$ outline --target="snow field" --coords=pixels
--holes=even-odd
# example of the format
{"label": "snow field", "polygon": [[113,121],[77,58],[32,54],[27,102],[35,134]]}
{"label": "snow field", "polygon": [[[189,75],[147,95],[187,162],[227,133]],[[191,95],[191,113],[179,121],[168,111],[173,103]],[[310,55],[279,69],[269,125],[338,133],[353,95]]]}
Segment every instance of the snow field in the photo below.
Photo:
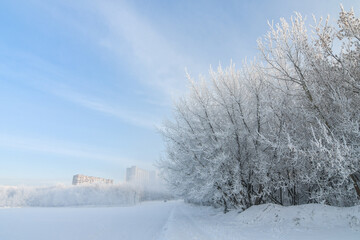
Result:
{"label": "snow field", "polygon": [[157,236],[166,222],[174,204],[165,204],[154,202],[150,202],[134,206],[116,207],[105,207],[57,208],[8,208],[0,209],[0,239],[3,240],[70,240],[120,240],[157,239]]}
{"label": "snow field", "polygon": [[0,208],[0,240],[16,240],[20,239],[37,240],[50,239],[54,240],[61,239],[71,240],[88,239],[110,240],[114,239],[139,240],[231,240],[281,239],[296,240],[300,239],[355,240],[359,239],[360,229],[360,206],[345,208],[339,208],[316,204],[286,207],[269,204],[254,206],[243,212],[233,211],[223,214],[221,209],[186,204],[182,201],[155,202],[145,202],[137,205],[124,207],[38,208]]}

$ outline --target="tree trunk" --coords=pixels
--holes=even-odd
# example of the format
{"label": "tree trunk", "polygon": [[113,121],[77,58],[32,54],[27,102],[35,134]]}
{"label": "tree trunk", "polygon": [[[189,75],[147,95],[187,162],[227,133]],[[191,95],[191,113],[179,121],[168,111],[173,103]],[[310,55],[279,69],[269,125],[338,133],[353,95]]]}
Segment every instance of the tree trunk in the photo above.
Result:
{"label": "tree trunk", "polygon": [[359,187],[358,183],[357,179],[358,180],[357,176],[354,174],[350,174],[350,176],[353,181],[354,187],[356,191],[358,198],[360,198],[360,187]]}

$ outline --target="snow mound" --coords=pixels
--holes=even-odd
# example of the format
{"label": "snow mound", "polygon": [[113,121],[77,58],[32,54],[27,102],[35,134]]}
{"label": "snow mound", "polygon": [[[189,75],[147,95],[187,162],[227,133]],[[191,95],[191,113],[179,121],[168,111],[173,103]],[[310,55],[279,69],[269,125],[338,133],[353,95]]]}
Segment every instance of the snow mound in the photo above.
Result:
{"label": "snow mound", "polygon": [[250,240],[254,239],[275,240],[317,240],[321,239],[332,240],[358,240],[360,232],[360,206],[350,207],[334,207],[318,204],[311,204],[287,207],[271,204],[263,204],[265,205],[254,206],[242,212],[234,210],[224,214],[221,209],[213,209],[208,207],[204,207],[191,205],[181,205],[174,209],[164,230],[161,240],[189,239],[206,240]]}
{"label": "snow mound", "polygon": [[355,230],[360,230],[360,206],[348,207],[336,207],[319,204],[308,204],[296,206],[289,206],[285,207],[273,204],[262,204],[264,205],[253,206],[238,215],[237,220],[242,224],[257,226],[262,225],[271,225],[275,227],[290,228],[329,228],[345,226],[347,225]]}

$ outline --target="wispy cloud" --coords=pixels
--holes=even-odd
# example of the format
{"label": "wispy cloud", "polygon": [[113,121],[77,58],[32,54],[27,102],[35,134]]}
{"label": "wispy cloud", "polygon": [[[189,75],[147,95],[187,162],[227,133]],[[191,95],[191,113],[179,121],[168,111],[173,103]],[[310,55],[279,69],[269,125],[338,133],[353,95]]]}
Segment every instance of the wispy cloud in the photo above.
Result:
{"label": "wispy cloud", "polygon": [[124,61],[124,57],[128,61],[142,83],[155,88],[163,94],[169,97],[177,95],[183,91],[187,81],[185,77],[185,69],[189,64],[192,67],[196,66],[192,59],[177,49],[153,24],[147,19],[143,17],[127,4],[122,1],[98,1],[96,5],[96,10],[100,17],[102,23],[107,27],[108,35],[104,37],[99,38],[99,44],[107,49],[117,55],[119,61]]}
{"label": "wispy cloud", "polygon": [[[172,100],[183,93],[188,83],[185,74],[185,67],[189,67],[190,72],[201,72],[195,70],[200,68],[193,57],[187,56],[170,41],[166,37],[150,20],[143,17],[132,7],[124,1],[94,1],[88,4],[81,4],[66,1],[54,3],[38,3],[43,8],[51,12],[51,16],[68,25],[90,38],[90,42],[96,42],[102,51],[106,49],[117,61],[125,64],[136,78],[137,84],[146,91],[140,96],[144,102],[162,108],[168,108],[172,104]],[[114,116],[130,124],[148,128],[152,128],[160,122],[155,116],[144,116],[143,112],[129,110],[121,106],[108,102],[101,98],[93,96],[73,87],[72,75],[63,72],[58,66],[54,66],[36,56],[26,56],[21,71],[29,70],[23,74],[31,84],[36,83],[40,88],[87,108]],[[13,69],[12,74],[19,75],[17,66]],[[8,66],[4,66],[7,72],[11,71]],[[17,60],[22,57],[20,52]],[[79,14],[70,14],[78,11]],[[95,19],[98,23],[94,25]],[[92,20],[88,21],[92,16]]]}
{"label": "wispy cloud", "polygon": [[121,106],[114,106],[101,100],[94,97],[90,97],[83,94],[78,93],[72,90],[67,87],[60,87],[59,86],[50,88],[46,90],[60,97],[86,108],[113,116],[129,124],[149,129],[153,129],[159,124],[160,120],[155,118],[152,116],[144,116],[140,113],[130,112],[121,108]]}
{"label": "wispy cloud", "polygon": [[114,164],[118,164],[129,165],[134,164],[135,160],[128,159],[117,156],[114,154],[105,153],[103,150],[98,150],[93,147],[85,146],[75,143],[65,143],[57,140],[51,139],[45,139],[30,137],[19,136],[8,134],[0,134],[0,147],[8,149],[14,149],[18,150],[35,152],[58,155],[74,157],[74,158],[89,159],[108,162]]}
{"label": "wispy cloud", "polygon": [[[117,118],[125,123],[144,128],[153,129],[160,123],[160,119],[155,116],[146,115],[138,109],[131,111],[125,108],[120,103],[111,103],[98,96],[97,97],[87,93],[79,91],[69,84],[75,83],[79,80],[59,67],[52,64],[36,56],[14,50],[11,57],[8,49],[7,51],[9,62],[0,62],[0,76],[7,77],[4,79],[15,79],[42,91],[56,96],[65,100],[86,108],[92,110]],[[16,63],[12,64],[11,59],[16,59]],[[17,69],[19,64],[21,65],[21,70]]]}
{"label": "wispy cloud", "polygon": [[174,97],[176,98],[184,92],[188,83],[186,78],[185,69],[186,68],[195,74],[203,73],[207,71],[210,64],[206,58],[185,52],[181,42],[174,41],[174,39],[170,39],[166,32],[151,19],[147,18],[129,1],[119,1],[111,0],[107,1],[97,0],[89,2],[90,1],[63,1],[47,3],[41,2],[39,6],[47,11],[52,17],[73,28],[79,33],[83,34],[92,43],[97,43],[100,51],[109,53],[113,59],[126,68],[135,75],[138,83],[151,89],[147,92],[149,102],[153,104],[159,104],[164,107],[164,100],[168,101]]}

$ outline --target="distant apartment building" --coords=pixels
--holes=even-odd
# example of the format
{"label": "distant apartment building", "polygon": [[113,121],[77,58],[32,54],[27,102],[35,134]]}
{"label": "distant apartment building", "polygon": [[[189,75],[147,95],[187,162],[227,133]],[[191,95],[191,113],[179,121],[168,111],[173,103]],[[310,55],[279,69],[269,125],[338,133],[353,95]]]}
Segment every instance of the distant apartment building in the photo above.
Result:
{"label": "distant apartment building", "polygon": [[132,183],[139,185],[157,184],[159,179],[156,171],[148,171],[140,168],[136,166],[132,166],[132,167],[126,169],[126,181]]}
{"label": "distant apartment building", "polygon": [[73,180],[72,184],[74,185],[89,184],[113,184],[113,180],[112,179],[108,179],[97,177],[87,176],[79,174],[73,176]]}

